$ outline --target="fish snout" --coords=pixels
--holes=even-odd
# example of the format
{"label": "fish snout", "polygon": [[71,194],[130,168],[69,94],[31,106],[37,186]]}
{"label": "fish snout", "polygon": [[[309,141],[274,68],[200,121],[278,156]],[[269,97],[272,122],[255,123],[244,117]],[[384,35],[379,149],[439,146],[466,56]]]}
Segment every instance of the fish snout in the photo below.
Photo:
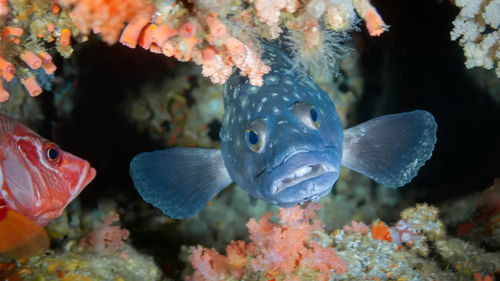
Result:
{"label": "fish snout", "polygon": [[90,163],[83,159],[66,152],[63,156],[63,160],[61,166],[61,171],[63,175],[63,180],[67,188],[67,190],[70,194],[70,198],[68,198],[68,203],[72,201],[96,176],[96,172],[95,168],[91,167]]}
{"label": "fish snout", "polygon": [[286,158],[284,162],[269,173],[270,179],[270,184],[269,195],[274,203],[282,207],[288,207],[308,201],[315,201],[330,192],[339,175],[340,167],[340,162],[335,160],[329,152],[298,152]]}

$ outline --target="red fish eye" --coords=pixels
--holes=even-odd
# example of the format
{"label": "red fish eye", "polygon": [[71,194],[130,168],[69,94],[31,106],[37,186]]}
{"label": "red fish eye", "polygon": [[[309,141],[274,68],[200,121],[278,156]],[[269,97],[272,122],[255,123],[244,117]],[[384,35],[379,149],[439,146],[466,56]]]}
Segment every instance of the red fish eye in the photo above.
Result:
{"label": "red fish eye", "polygon": [[52,163],[56,163],[58,162],[60,157],[60,153],[59,149],[55,144],[51,143],[47,145],[45,149],[45,155],[47,160]]}

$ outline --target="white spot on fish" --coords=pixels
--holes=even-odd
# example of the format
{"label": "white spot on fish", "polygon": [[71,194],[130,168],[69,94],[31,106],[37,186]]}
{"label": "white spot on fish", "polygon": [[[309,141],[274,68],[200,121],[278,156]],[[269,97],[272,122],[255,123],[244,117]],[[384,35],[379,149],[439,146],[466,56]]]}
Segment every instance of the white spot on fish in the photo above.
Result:
{"label": "white spot on fish", "polygon": [[279,83],[279,78],[276,76],[272,75],[268,75],[265,79],[265,82],[263,82],[267,85],[275,85]]}
{"label": "white spot on fish", "polygon": [[284,82],[285,84],[290,85],[290,86],[294,84],[291,80],[287,79],[285,79]]}
{"label": "white spot on fish", "polygon": [[250,112],[248,112],[246,117],[247,121],[249,121],[251,117],[251,116]]}
{"label": "white spot on fish", "polygon": [[272,109],[274,114],[277,115],[279,115],[281,112],[279,108],[275,106],[276,107],[272,107],[274,108]]}
{"label": "white spot on fish", "polygon": [[293,93],[293,94],[297,99],[301,99],[301,96],[296,92]]}
{"label": "white spot on fish", "polygon": [[273,97],[279,96],[277,95],[279,94],[275,92],[271,94]]}
{"label": "white spot on fish", "polygon": [[263,105],[264,104],[260,104],[257,109],[257,112],[261,112]]}
{"label": "white spot on fish", "polygon": [[248,93],[251,94],[255,94],[259,92],[260,87],[254,86],[252,86],[248,88]]}
{"label": "white spot on fish", "polygon": [[286,124],[289,122],[286,120],[281,120],[277,122],[277,125]]}
{"label": "white spot on fish", "polygon": [[282,99],[286,102],[290,101],[290,99],[288,97],[284,96],[282,96]]}
{"label": "white spot on fish", "polygon": [[265,103],[267,101],[267,97],[263,97],[265,98],[262,98],[261,103]]}
{"label": "white spot on fish", "polygon": [[241,107],[244,108],[246,107],[248,101],[247,97],[243,97],[241,100]]}

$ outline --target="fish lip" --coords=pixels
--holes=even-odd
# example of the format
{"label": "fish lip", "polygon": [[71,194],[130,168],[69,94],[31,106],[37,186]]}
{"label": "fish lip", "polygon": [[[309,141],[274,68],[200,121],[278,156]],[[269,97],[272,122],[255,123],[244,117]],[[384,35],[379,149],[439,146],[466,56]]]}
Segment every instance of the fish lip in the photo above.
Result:
{"label": "fish lip", "polygon": [[[333,152],[334,148],[325,147],[325,150],[319,151],[307,151],[299,150],[287,156],[284,161],[266,175],[270,181],[270,196],[277,199],[282,192],[297,186],[307,181],[313,181],[322,177],[338,175],[339,170],[335,166],[330,152]],[[318,189],[319,193],[323,193],[323,191]],[[332,188],[331,187],[325,187],[325,189]]]}
{"label": "fish lip", "polygon": [[287,176],[279,179],[274,182],[273,185],[274,194],[277,194],[284,190],[299,184],[304,181],[318,177],[319,177],[326,173],[333,172],[334,170],[332,166],[325,163],[318,163],[316,164],[308,164],[300,166]]}
{"label": "fish lip", "polygon": [[79,195],[88,184],[94,179],[96,175],[96,171],[95,168],[91,167],[90,163],[86,160],[82,169],[82,173],[77,184],[73,194],[70,200],[68,200],[68,204],[70,202]]}

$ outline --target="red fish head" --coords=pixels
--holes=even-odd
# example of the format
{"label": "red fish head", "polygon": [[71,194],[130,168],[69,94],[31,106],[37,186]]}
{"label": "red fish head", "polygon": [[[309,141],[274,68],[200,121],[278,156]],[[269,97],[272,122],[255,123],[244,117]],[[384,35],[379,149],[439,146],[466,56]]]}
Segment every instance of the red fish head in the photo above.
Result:
{"label": "red fish head", "polygon": [[7,144],[3,144],[3,159],[1,163],[3,183],[1,194],[11,208],[15,209],[41,226],[45,225],[51,220],[59,216],[67,205],[94,179],[96,172],[90,165],[88,161],[75,156],[61,149],[54,143],[40,136],[21,124],[16,124],[11,137]]}

